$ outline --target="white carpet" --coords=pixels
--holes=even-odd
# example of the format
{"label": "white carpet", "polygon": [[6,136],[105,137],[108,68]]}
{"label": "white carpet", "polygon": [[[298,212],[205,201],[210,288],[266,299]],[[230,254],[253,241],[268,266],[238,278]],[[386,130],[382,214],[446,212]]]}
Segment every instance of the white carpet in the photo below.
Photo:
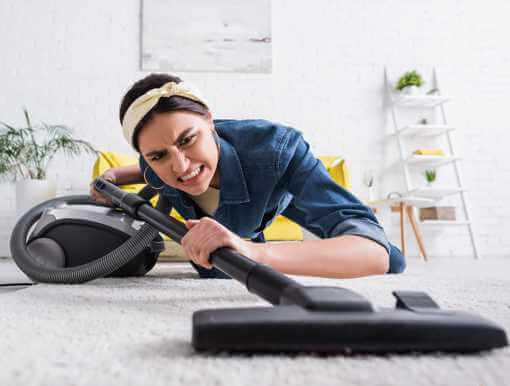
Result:
{"label": "white carpet", "polygon": [[[40,284],[24,290],[0,294],[0,328],[1,334],[0,385],[264,385],[510,385],[510,348],[468,356],[432,354],[426,355],[394,355],[382,357],[359,356],[351,357],[338,356],[322,357],[311,355],[290,356],[276,355],[252,356],[206,355],[194,352],[191,346],[191,316],[193,311],[206,308],[266,305],[236,282],[232,280],[200,280],[187,264],[159,264],[147,277],[134,279],[101,279],[86,284],[69,286]],[[422,290],[428,292],[442,308],[467,310],[481,314],[500,324],[510,333],[510,258],[479,260],[444,258],[425,263],[411,259],[407,273],[350,280],[296,278],[303,283],[346,286],[370,298],[376,306],[393,307],[395,303],[390,291],[397,289]],[[0,271],[8,269],[5,259],[0,265]]]}

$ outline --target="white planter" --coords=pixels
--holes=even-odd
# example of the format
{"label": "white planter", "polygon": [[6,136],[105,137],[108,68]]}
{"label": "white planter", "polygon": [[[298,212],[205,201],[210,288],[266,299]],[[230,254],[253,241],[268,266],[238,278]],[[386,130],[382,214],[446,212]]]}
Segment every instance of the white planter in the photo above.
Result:
{"label": "white planter", "polygon": [[402,89],[401,92],[402,94],[409,95],[416,95],[420,93],[420,89],[416,86],[412,85],[414,86],[408,86]]}
{"label": "white planter", "polygon": [[18,218],[31,208],[43,202],[56,197],[56,182],[51,180],[24,180],[16,182],[16,212]]}
{"label": "white planter", "polygon": [[371,202],[376,201],[376,196],[375,187],[373,186],[369,187],[368,188],[368,201]]}

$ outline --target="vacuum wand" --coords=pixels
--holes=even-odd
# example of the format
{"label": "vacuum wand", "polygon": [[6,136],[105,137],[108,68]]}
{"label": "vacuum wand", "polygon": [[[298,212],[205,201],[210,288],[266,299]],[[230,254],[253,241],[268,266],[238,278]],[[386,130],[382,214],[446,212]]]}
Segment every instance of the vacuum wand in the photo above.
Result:
{"label": "vacuum wand", "polygon": [[[294,352],[310,351],[317,352],[359,352],[376,353],[438,350],[443,351],[466,352],[507,346],[508,342],[505,331],[499,326],[479,316],[462,312],[442,311],[426,293],[414,291],[393,291],[397,301],[395,310],[376,310],[368,299],[353,291],[341,287],[304,286],[263,264],[259,264],[234,250],[224,247],[211,252],[210,263],[244,285],[248,290],[276,306],[268,307],[235,308],[200,310],[193,313],[192,345],[198,350],[206,350]],[[165,197],[161,197],[157,209],[152,207],[143,194],[129,194],[101,178],[95,181],[96,189],[109,197],[132,217],[143,220],[180,244],[188,229],[179,221],[167,215],[170,208]]]}
{"label": "vacuum wand", "polygon": [[[210,263],[228,275],[242,283],[246,288],[274,305],[280,304],[284,293],[290,289],[300,287],[300,284],[264,265],[256,262],[243,255],[231,248],[222,247],[212,252],[210,256]],[[123,209],[132,216],[148,223],[180,244],[182,239],[188,230],[181,222],[153,208],[151,204],[138,195],[121,190],[117,186],[106,180],[99,178],[94,183],[95,189],[110,198],[115,205]],[[303,305],[301,301],[294,294],[292,303]]]}

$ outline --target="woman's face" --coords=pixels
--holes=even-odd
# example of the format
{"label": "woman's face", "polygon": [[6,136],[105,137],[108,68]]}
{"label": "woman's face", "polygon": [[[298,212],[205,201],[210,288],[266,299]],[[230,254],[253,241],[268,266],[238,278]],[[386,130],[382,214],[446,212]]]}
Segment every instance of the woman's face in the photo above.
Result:
{"label": "woman's face", "polygon": [[213,136],[214,124],[210,113],[205,117],[186,111],[177,111],[173,112],[156,114],[149,123],[143,127],[138,137],[138,143],[140,152],[148,164],[164,183],[192,195],[198,195],[204,192],[211,184],[218,186],[218,177],[217,168],[219,156],[219,152]]}

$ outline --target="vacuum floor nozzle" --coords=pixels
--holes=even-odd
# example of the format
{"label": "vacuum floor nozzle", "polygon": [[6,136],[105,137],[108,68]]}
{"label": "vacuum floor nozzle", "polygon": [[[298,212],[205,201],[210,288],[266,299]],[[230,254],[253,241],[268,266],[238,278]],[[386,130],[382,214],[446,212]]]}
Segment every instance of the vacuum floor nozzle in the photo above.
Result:
{"label": "vacuum floor nozzle", "polygon": [[481,317],[470,313],[440,310],[421,312],[402,309],[383,309],[372,312],[313,311],[294,305],[285,306],[206,310],[197,311],[193,316],[192,345],[198,350],[241,352],[307,352],[353,354],[358,353],[383,354],[387,353],[430,352],[437,351],[466,353],[508,346],[505,331],[495,324]]}

